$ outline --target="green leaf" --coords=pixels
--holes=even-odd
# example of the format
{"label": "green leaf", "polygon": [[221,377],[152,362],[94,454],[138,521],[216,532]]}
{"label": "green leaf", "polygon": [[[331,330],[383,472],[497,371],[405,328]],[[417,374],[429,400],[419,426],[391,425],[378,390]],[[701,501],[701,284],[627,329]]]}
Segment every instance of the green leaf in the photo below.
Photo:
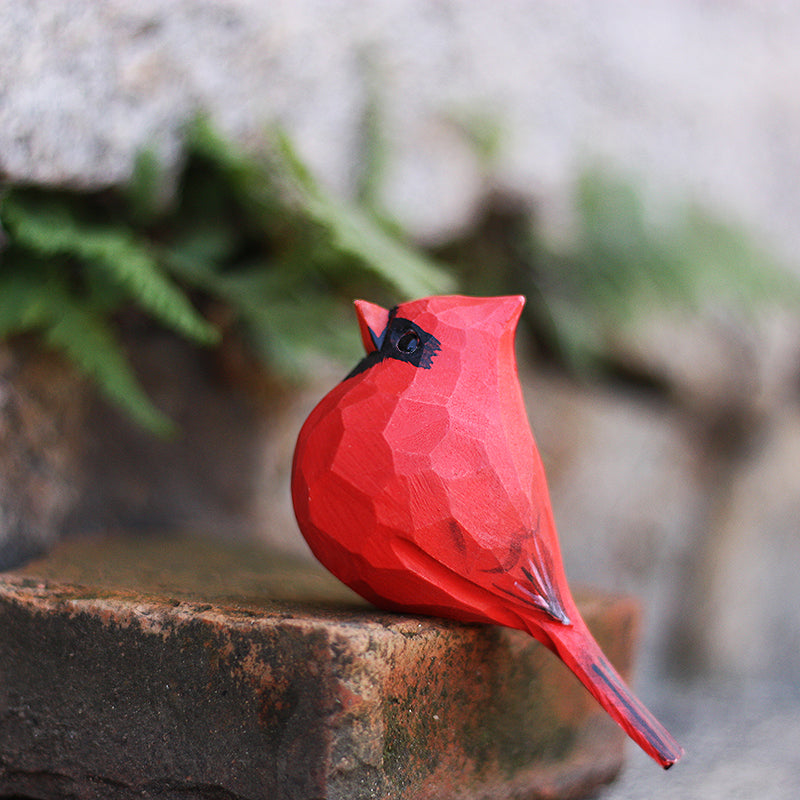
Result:
{"label": "green leaf", "polygon": [[62,351],[85,373],[94,379],[101,390],[107,397],[123,409],[138,423],[148,430],[160,436],[166,436],[174,432],[174,425],[162,412],[153,405],[138,383],[121,348],[112,333],[107,322],[90,309],[74,303],[66,302],[59,308],[60,312],[44,333],[46,341],[53,347]]}
{"label": "green leaf", "polygon": [[10,271],[4,275],[0,295],[0,339],[27,331],[39,331],[48,345],[62,352],[85,374],[94,379],[100,390],[145,428],[159,435],[167,435],[175,429],[170,420],[151,403],[137,382],[122,350],[111,332],[108,322],[88,305],[76,298],[69,288],[63,271],[48,268],[37,261],[28,264],[28,269]]}
{"label": "green leaf", "polygon": [[299,198],[298,205],[301,212],[325,231],[329,247],[343,256],[354,259],[360,268],[380,279],[399,292],[405,299],[433,294],[447,293],[455,290],[455,281],[449,273],[388,235],[362,210],[332,198],[317,184],[299,159],[285,136],[280,136],[279,143],[284,169],[293,182]]}
{"label": "green leaf", "polygon": [[194,150],[213,162],[223,171],[243,206],[267,231],[278,232],[294,231],[293,244],[301,252],[313,251],[306,259],[292,258],[292,265],[306,264],[308,269],[320,268],[317,259],[321,258],[330,272],[352,273],[354,269],[377,278],[404,298],[451,292],[455,289],[455,281],[445,270],[392,237],[364,211],[345,202],[331,197],[316,182],[283,133],[275,131],[271,165],[263,164],[254,158],[248,158],[223,141],[202,121],[193,129],[192,140]]}
{"label": "green leaf", "polygon": [[360,341],[353,320],[345,317],[345,307],[328,296],[322,295],[310,298],[306,295],[301,297],[285,296],[270,303],[268,308],[259,314],[247,314],[244,318],[246,332],[253,346],[271,365],[278,373],[291,380],[299,380],[306,376],[309,366],[324,360],[328,362],[334,361],[346,366],[356,363],[360,353]]}
{"label": "green leaf", "polygon": [[[52,294],[55,287],[42,270],[37,270],[33,264],[25,271],[8,271],[3,278],[0,294],[0,341],[10,336],[38,329],[45,325],[52,318]],[[3,267],[9,268],[7,261]]]}
{"label": "green leaf", "polygon": [[155,153],[151,150],[143,150],[136,158],[132,175],[129,183],[124,189],[124,194],[129,206],[131,219],[138,224],[146,224],[156,219],[164,204],[162,188],[165,183],[165,176]]}
{"label": "green leaf", "polygon": [[306,209],[316,222],[328,230],[330,235],[330,245],[344,255],[357,259],[360,267],[394,288],[406,299],[435,294],[447,293],[455,289],[452,277],[423,258],[387,236],[359,210],[338,205],[328,198],[321,196],[306,198]]}
{"label": "green leaf", "polygon": [[14,196],[6,198],[3,207],[3,217],[16,243],[29,248],[41,256],[71,256],[82,261],[91,262],[102,268],[110,279],[125,287],[135,302],[167,326],[189,338],[204,344],[212,343],[218,340],[218,333],[192,306],[181,290],[169,280],[149,252],[145,243],[136,239],[128,230],[79,222],[65,205],[52,200],[26,201]]}
{"label": "green leaf", "polygon": [[404,244],[398,231],[368,211],[331,199],[296,156],[285,138],[265,158],[253,157],[223,139],[202,119],[193,128],[187,140],[187,155],[174,197],[167,203],[160,190],[162,173],[151,153],[141,156],[128,189],[89,193],[14,187],[0,197],[0,223],[8,234],[3,239],[3,269],[0,273],[0,337],[27,330],[39,333],[52,346],[60,348],[112,398],[151,430],[165,431],[169,424],[145,396],[113,334],[113,314],[132,304],[175,332],[201,343],[216,343],[220,334],[193,306],[189,296],[221,303],[268,367],[293,378],[309,372],[323,359],[353,360],[360,352],[350,304],[351,297],[378,294],[384,301],[451,291],[456,285],[445,271]]}
{"label": "green leaf", "polygon": [[581,371],[609,347],[609,333],[658,309],[697,310],[709,301],[724,302],[745,311],[765,302],[781,304],[800,302],[800,281],[757,246],[742,228],[720,220],[707,211],[690,204],[675,205],[655,216],[632,184],[598,170],[588,170],[581,176],[576,197],[577,234],[573,245],[558,250],[539,247],[536,258],[539,286],[559,347],[566,360]]}

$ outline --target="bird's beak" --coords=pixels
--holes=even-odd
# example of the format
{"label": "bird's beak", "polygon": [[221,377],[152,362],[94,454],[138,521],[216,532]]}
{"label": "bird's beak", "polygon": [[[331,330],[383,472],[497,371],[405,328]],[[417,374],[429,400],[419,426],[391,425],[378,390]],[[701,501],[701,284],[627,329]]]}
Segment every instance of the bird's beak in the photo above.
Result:
{"label": "bird's beak", "polygon": [[389,320],[389,311],[381,306],[357,299],[354,303],[358,319],[362,341],[366,352],[370,353],[381,348]]}

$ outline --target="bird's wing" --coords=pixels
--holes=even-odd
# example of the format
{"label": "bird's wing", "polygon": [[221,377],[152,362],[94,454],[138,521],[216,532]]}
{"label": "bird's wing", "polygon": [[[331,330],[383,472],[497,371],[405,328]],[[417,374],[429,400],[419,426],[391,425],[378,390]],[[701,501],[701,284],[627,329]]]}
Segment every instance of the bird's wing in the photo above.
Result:
{"label": "bird's wing", "polygon": [[[405,567],[438,588],[450,593],[454,599],[465,606],[495,609],[489,616],[492,621],[499,621],[500,608],[504,618],[511,614],[527,617],[533,612],[540,612],[552,621],[569,626],[572,601],[562,575],[560,560],[556,563],[538,530],[507,537],[500,547],[480,546],[476,537],[467,533],[453,518],[442,524],[448,531],[440,536],[395,537],[391,544],[392,551]],[[510,623],[506,620],[501,623],[515,627],[528,627]]]}
{"label": "bird's wing", "polygon": [[545,613],[553,620],[564,625],[570,625],[570,618],[567,612],[564,597],[568,592],[559,561],[555,560],[543,537],[537,529],[526,536],[521,536],[518,548],[520,557],[515,565],[505,570],[502,565],[486,570],[493,588],[513,601]]}

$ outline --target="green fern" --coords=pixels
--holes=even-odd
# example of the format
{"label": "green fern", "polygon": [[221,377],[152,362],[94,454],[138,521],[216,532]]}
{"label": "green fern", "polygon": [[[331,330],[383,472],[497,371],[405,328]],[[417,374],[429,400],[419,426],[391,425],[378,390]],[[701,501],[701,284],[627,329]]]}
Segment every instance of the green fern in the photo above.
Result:
{"label": "green fern", "polygon": [[3,220],[11,236],[19,245],[45,257],[71,256],[97,268],[95,279],[116,283],[131,300],[165,325],[181,334],[202,344],[209,344],[218,341],[218,332],[195,311],[182,291],[170,281],[148,250],[147,241],[139,240],[120,222],[114,228],[78,221],[68,206],[50,198],[13,191],[3,201]]}
{"label": "green fern", "polygon": [[90,193],[11,187],[0,196],[0,221],[6,233],[0,284],[0,339],[24,332],[38,333],[46,344],[63,352],[138,423],[159,434],[169,433],[171,425],[141,388],[115,336],[114,315],[131,306],[194,343],[214,346],[220,334],[199,312],[211,300],[226,304],[242,335],[269,369],[291,380],[301,379],[321,357],[352,361],[359,343],[352,324],[350,303],[354,295],[401,298],[450,290],[455,284],[447,273],[408,247],[364,210],[332,200],[313,180],[284,137],[277,136],[271,152],[266,158],[252,158],[223,140],[205,122],[198,122],[188,134],[185,164],[172,199],[163,197],[164,178],[151,154],[141,156],[130,185],[121,191]]}
{"label": "green fern", "polygon": [[171,423],[150,401],[139,386],[106,318],[88,302],[80,300],[70,288],[67,280],[68,270],[55,268],[52,263],[28,259],[23,270],[12,270],[13,257],[4,260],[5,273],[0,294],[0,339],[27,332],[38,332],[51,348],[61,351],[86,374],[93,378],[106,396],[126,410],[139,424],[159,435],[165,435],[173,431]]}
{"label": "green fern", "polygon": [[787,270],[782,268],[743,231],[695,205],[674,206],[657,221],[647,217],[644,201],[631,183],[591,168],[580,177],[576,198],[576,235],[572,243],[558,250],[537,242],[531,261],[531,295],[540,301],[530,304],[532,312],[546,318],[545,325],[561,355],[573,369],[584,372],[607,355],[610,332],[658,309],[699,310],[711,300],[732,303],[748,309],[763,301],[800,303],[800,282]]}
{"label": "green fern", "polygon": [[[382,226],[361,209],[330,197],[315,180],[297,155],[287,137],[277,130],[272,136],[272,162],[266,164],[237,153],[201,121],[194,128],[190,137],[191,152],[201,155],[222,170],[242,207],[259,227],[264,226],[279,235],[291,234],[298,251],[313,247],[318,260],[310,262],[339,274],[355,270],[374,277],[402,299],[452,291],[456,282],[451,274],[383,230]],[[275,197],[281,198],[283,202],[276,206]]]}
{"label": "green fern", "polygon": [[7,271],[3,278],[0,294],[0,341],[12,335],[20,334],[35,330],[47,325],[52,318],[52,305],[51,298],[54,287],[43,281],[34,269],[23,271],[10,271],[7,261],[3,264]]}
{"label": "green fern", "polygon": [[[201,169],[187,169],[182,188],[183,196],[202,197],[213,186],[225,186],[225,194],[188,206],[175,218],[171,245],[162,252],[163,264],[177,280],[210,295],[223,298],[237,316],[243,334],[257,353],[281,375],[295,381],[322,356],[348,363],[358,356],[360,344],[352,325],[351,300],[360,294],[396,300],[454,290],[456,283],[446,271],[401,242],[362,209],[331,199],[317,184],[282,135],[273,134],[269,159],[253,159],[230,147],[202,120],[193,127],[188,139],[189,160]],[[240,220],[235,236],[228,219]]]}
{"label": "green fern", "polygon": [[94,380],[108,398],[126,410],[134,421],[157,435],[165,436],[174,432],[175,428],[171,420],[153,405],[141,388],[112,331],[109,321],[93,309],[74,302],[67,302],[64,296],[64,304],[59,315],[44,330],[44,338],[49,345],[62,351],[86,374]]}

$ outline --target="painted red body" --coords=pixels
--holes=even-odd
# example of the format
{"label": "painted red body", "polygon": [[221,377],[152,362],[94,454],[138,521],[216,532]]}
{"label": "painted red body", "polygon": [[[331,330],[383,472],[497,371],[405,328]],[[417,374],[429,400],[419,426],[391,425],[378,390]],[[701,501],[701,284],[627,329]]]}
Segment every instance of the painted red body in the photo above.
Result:
{"label": "painted red body", "polygon": [[292,494],[298,525],[317,558],[344,583],[380,608],[503,625],[528,632],[560,657],[623,729],[664,768],[672,765],[684,751],[632,693],[602,653],[581,618],[567,586],[542,463],[529,426],[518,378],[514,350],[515,332],[524,297],[473,298],[443,295],[405,303],[389,311],[361,300],[355,303],[367,356],[312,412],[299,434],[293,465]]}

